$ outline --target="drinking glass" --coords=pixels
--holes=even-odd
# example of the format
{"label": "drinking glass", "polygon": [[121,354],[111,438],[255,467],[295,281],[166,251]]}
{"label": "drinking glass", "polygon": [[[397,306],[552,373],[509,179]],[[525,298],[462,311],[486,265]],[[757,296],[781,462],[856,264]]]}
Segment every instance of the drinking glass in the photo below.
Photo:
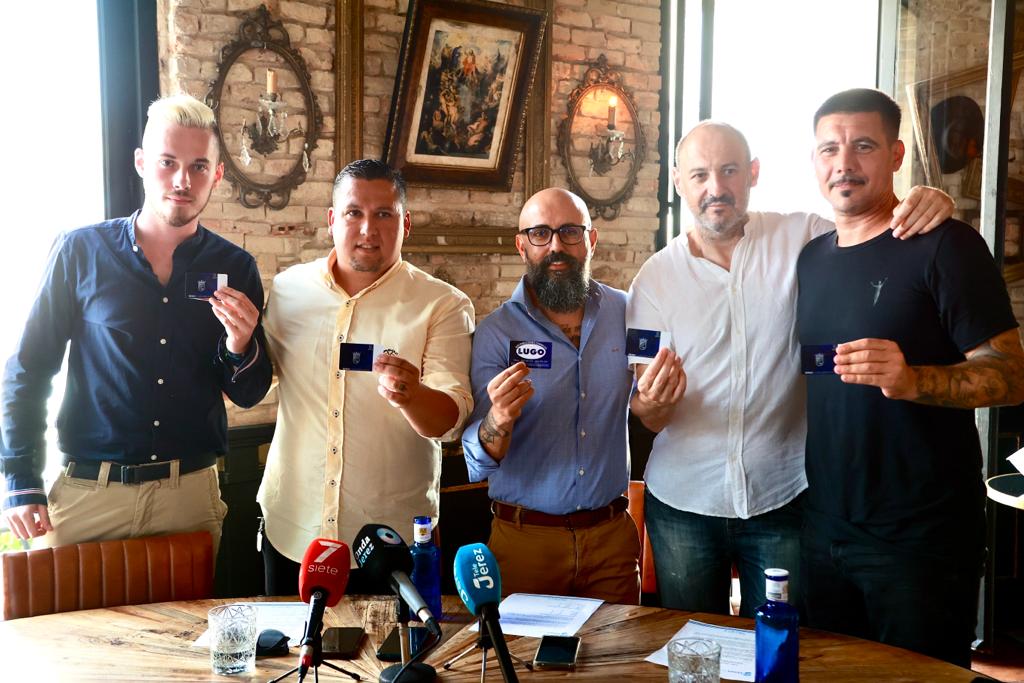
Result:
{"label": "drinking glass", "polygon": [[680,638],[670,642],[668,647],[669,677],[670,683],[720,683],[720,660],[721,646],[716,642],[711,640],[695,638]]}
{"label": "drinking glass", "polygon": [[249,605],[231,604],[211,608],[208,613],[211,665],[213,672],[217,674],[235,674],[255,671],[255,654],[257,639],[256,609]]}

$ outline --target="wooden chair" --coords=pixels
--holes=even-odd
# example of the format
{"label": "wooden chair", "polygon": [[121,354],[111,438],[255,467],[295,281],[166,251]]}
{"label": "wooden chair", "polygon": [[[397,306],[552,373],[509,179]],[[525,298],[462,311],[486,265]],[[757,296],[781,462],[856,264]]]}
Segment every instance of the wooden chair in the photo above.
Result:
{"label": "wooden chair", "polygon": [[641,581],[641,594],[654,594],[657,590],[657,586],[653,556],[649,537],[645,527],[644,500],[645,485],[643,481],[629,481],[628,492],[628,511],[635,523],[642,537],[642,545],[640,559]]}
{"label": "wooden chair", "polygon": [[213,580],[212,539],[208,531],[141,538],[84,543],[44,549],[3,553],[0,567],[3,596],[3,616],[5,620],[86,609],[179,600],[204,599],[212,596]]}

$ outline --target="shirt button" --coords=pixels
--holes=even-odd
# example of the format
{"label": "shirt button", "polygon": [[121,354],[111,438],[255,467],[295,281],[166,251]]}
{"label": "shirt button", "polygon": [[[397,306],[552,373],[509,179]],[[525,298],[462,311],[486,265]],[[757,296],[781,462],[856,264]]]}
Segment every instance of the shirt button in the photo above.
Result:
{"label": "shirt button", "polygon": [[164,384],[164,379],[162,378],[158,378],[157,383],[160,385]]}
{"label": "shirt button", "polygon": [[343,342],[344,340],[344,336],[343,334],[338,336],[338,340],[339,342]]}
{"label": "shirt button", "polygon": [[137,245],[133,245],[132,250],[137,253],[139,251],[139,247]]}
{"label": "shirt button", "polygon": [[334,480],[330,480],[329,484],[331,485],[329,486],[334,486],[336,485],[336,481]]}
{"label": "shirt button", "polygon": [[585,470],[582,468],[580,468],[579,471],[579,475],[582,476],[585,474]]}
{"label": "shirt button", "polygon": [[153,422],[153,426],[158,427],[160,426],[160,421],[158,420],[154,420]]}
{"label": "shirt button", "polygon": [[581,505],[577,505],[576,508],[576,510],[580,510],[582,507]]}
{"label": "shirt button", "polygon": [[580,396],[582,400],[586,398],[586,392],[581,392]]}
{"label": "shirt button", "polygon": [[152,454],[150,457],[151,461],[156,461],[158,457],[156,454]]}
{"label": "shirt button", "polygon": [[333,517],[329,517],[327,521],[330,523],[334,523],[335,522],[335,518]]}
{"label": "shirt button", "polygon": [[581,430],[580,434],[582,438],[583,437],[586,437],[586,432]]}
{"label": "shirt button", "polygon": [[346,307],[350,307],[352,302],[350,301],[346,301],[345,305]]}
{"label": "shirt button", "polygon": [[166,345],[167,341],[165,338],[162,338],[159,340],[161,345]]}
{"label": "shirt button", "polygon": [[341,376],[341,371],[339,370],[340,371],[336,371],[336,378],[340,378]]}
{"label": "shirt button", "polygon": [[163,297],[162,300],[163,303],[168,303],[169,301],[168,297]]}
{"label": "shirt button", "polygon": [[339,417],[340,413],[338,410],[333,410],[332,412],[332,416],[336,418]]}
{"label": "shirt button", "polygon": [[336,454],[338,450],[337,447],[332,447],[331,452],[333,453],[331,454]]}

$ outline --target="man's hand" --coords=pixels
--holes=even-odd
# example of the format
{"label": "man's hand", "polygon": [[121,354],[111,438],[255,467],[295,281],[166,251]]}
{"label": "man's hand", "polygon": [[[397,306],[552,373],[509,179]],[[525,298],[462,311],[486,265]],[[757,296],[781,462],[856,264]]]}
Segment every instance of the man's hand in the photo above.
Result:
{"label": "man's hand", "polygon": [[631,410],[647,428],[654,432],[660,432],[670,421],[675,406],[685,393],[686,385],[686,374],[682,367],[681,358],[670,349],[662,348],[657,354],[650,365],[636,365],[635,370],[637,389],[630,401]]}
{"label": "man's hand", "polygon": [[634,368],[637,382],[637,394],[642,402],[646,403],[656,408],[662,408],[672,406],[682,398],[686,388],[686,374],[682,367],[682,360],[670,349],[664,348],[659,351],[649,366],[638,365]]}
{"label": "man's hand", "polygon": [[217,290],[209,300],[214,314],[224,327],[226,334],[226,347],[229,352],[236,354],[242,354],[247,353],[251,339],[259,318],[259,311],[244,293],[226,286]]}
{"label": "man's hand", "polygon": [[954,199],[940,189],[924,186],[916,186],[911,189],[906,198],[895,207],[890,225],[893,230],[893,236],[902,239],[929,232],[952,216],[955,205]]}
{"label": "man's hand", "polygon": [[837,345],[835,363],[835,371],[844,383],[859,384],[879,387],[887,398],[914,401],[918,396],[916,370],[906,364],[904,356],[897,343],[889,340],[866,338]]}
{"label": "man's hand", "polygon": [[512,430],[525,405],[534,394],[534,388],[527,376],[530,371],[524,362],[519,362],[497,374],[487,385],[487,392],[492,406],[481,423],[478,432],[478,439],[485,450],[495,461],[500,461],[506,455],[511,442]]}
{"label": "man's hand", "polygon": [[373,370],[378,373],[378,393],[383,397],[394,407],[401,408],[407,406],[415,400],[421,388],[419,369],[411,363],[397,355],[381,354],[374,361]]}
{"label": "man's hand", "polygon": [[44,535],[47,531],[52,531],[53,527],[49,519],[47,506],[42,504],[31,504],[11,508],[4,511],[3,515],[10,529],[18,539],[25,540]]}

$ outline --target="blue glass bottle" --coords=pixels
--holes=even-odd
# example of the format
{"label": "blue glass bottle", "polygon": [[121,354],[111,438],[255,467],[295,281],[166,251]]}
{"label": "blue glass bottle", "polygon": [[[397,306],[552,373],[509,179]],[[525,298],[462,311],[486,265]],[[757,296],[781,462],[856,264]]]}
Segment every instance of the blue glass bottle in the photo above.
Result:
{"label": "blue glass bottle", "polygon": [[788,586],[789,574],[786,569],[765,569],[767,602],[755,611],[755,682],[760,683],[797,683],[799,679],[799,658],[798,635],[799,619],[797,609],[788,603]]}
{"label": "blue glass bottle", "polygon": [[413,568],[411,579],[430,610],[436,618],[440,618],[442,614],[441,597],[441,564],[440,551],[433,542],[431,518],[427,516],[418,516],[413,519],[414,527],[414,542],[410,549],[413,560]]}

